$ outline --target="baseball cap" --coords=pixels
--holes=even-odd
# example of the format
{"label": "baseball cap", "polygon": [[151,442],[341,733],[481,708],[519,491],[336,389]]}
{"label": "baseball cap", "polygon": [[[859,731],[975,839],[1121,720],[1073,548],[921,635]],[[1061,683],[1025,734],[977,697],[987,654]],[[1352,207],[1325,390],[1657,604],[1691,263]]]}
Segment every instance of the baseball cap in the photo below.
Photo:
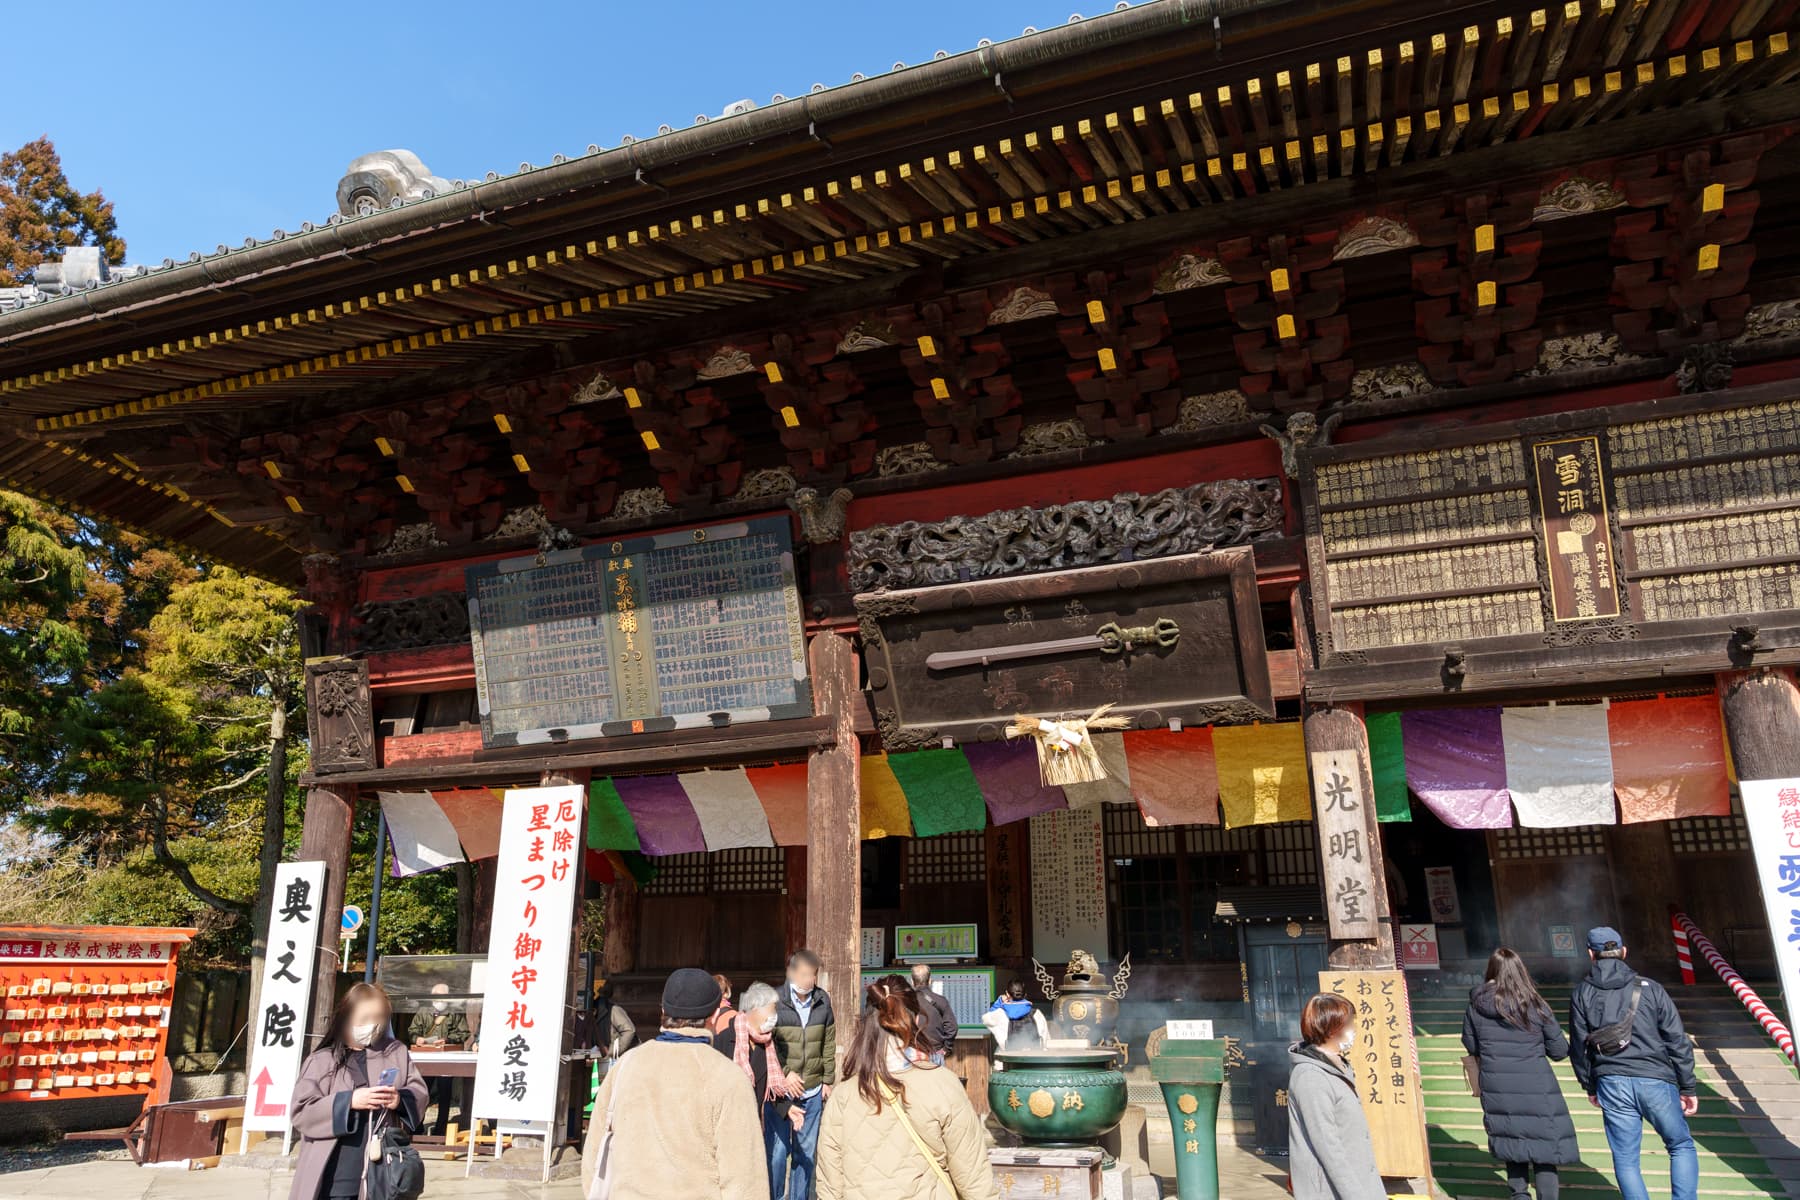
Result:
{"label": "baseball cap", "polygon": [[1598,953],[1610,948],[1615,949],[1624,946],[1624,939],[1617,930],[1607,926],[1598,926],[1589,930],[1587,936],[1587,945],[1589,950]]}

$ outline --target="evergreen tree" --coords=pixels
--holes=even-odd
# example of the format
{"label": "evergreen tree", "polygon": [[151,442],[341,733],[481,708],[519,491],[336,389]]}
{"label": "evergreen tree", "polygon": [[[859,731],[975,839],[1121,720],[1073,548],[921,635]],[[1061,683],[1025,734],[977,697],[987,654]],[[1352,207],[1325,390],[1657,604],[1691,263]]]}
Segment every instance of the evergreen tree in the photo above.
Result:
{"label": "evergreen tree", "polygon": [[107,263],[122,263],[126,247],[118,232],[112,205],[99,190],[80,193],[68,180],[53,143],[43,136],[0,156],[0,286],[17,286],[29,282],[36,267],[74,245],[98,245]]}

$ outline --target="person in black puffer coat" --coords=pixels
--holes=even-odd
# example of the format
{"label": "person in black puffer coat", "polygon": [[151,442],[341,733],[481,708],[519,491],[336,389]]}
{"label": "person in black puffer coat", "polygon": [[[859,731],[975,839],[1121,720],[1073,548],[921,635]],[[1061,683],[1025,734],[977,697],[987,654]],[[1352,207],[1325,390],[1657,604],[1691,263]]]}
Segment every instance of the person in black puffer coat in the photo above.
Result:
{"label": "person in black puffer coat", "polygon": [[1580,1161],[1574,1124],[1549,1061],[1566,1059],[1571,1049],[1550,1007],[1538,993],[1520,956],[1503,946],[1491,956],[1483,983],[1472,990],[1461,1037],[1466,1051],[1479,1059],[1479,1092],[1491,1154],[1505,1163],[1512,1197],[1527,1200],[1534,1182],[1539,1200],[1557,1200],[1560,1182],[1558,1166]]}

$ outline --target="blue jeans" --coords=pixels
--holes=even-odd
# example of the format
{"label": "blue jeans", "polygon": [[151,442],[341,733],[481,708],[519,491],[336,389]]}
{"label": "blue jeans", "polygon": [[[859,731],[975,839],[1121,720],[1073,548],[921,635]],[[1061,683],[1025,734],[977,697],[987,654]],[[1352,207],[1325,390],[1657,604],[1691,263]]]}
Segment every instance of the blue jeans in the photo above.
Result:
{"label": "blue jeans", "polygon": [[803,1126],[795,1132],[788,1117],[775,1114],[772,1104],[765,1109],[765,1144],[769,1163],[772,1200],[782,1200],[791,1193],[794,1200],[813,1200],[816,1174],[815,1163],[824,1100],[823,1092],[793,1103],[804,1112]]}
{"label": "blue jeans", "polygon": [[1681,1104],[1681,1097],[1676,1085],[1655,1079],[1608,1075],[1597,1080],[1597,1091],[1615,1172],[1623,1200],[1650,1200],[1639,1162],[1643,1125],[1647,1120],[1664,1141],[1670,1158],[1670,1186],[1673,1200],[1695,1200],[1699,1175],[1696,1149]]}

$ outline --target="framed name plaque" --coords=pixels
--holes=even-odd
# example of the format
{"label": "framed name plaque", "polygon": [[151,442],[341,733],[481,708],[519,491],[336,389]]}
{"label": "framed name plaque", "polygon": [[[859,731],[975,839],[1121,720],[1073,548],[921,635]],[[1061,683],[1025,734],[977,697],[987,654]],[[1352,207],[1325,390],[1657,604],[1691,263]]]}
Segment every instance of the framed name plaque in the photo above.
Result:
{"label": "framed name plaque", "polygon": [[1014,715],[1086,714],[1105,704],[1140,728],[1164,728],[1172,718],[1191,724],[1272,719],[1274,711],[1251,548],[1241,548],[927,587],[865,593],[856,596],[876,721],[886,750],[937,746],[946,735],[964,741],[997,741]]}
{"label": "framed name plaque", "polygon": [[473,565],[466,572],[479,710],[485,746],[508,746],[810,716],[812,707],[788,519],[773,517],[586,545],[576,549]]}
{"label": "framed name plaque", "polygon": [[1648,677],[1800,662],[1800,405],[1789,384],[1768,384],[1307,451],[1311,474],[1301,486],[1318,653],[1307,696],[1317,702],[1343,702],[1435,690],[1470,692],[1579,679]]}

